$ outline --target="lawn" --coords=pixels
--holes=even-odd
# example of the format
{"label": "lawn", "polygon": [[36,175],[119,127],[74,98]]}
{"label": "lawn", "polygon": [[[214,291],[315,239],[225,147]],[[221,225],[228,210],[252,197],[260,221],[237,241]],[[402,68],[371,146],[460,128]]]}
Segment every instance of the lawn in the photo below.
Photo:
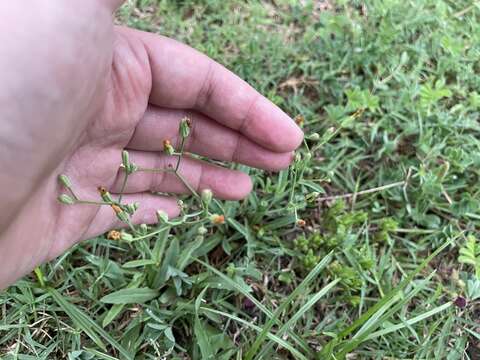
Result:
{"label": "lawn", "polygon": [[[450,359],[480,359],[480,132],[480,2],[461,0],[324,0],[221,1],[217,0],[140,0],[128,2],[116,15],[119,23],[176,38],[196,48],[230,68],[298,120],[307,135],[292,167],[278,174],[236,166],[254,178],[254,192],[242,202],[214,202],[213,208],[225,216],[225,224],[214,224],[206,218],[203,224],[174,226],[134,241],[114,241],[102,236],[82,243],[0,294],[0,359]],[[182,199],[189,212],[199,208],[195,199]]]}

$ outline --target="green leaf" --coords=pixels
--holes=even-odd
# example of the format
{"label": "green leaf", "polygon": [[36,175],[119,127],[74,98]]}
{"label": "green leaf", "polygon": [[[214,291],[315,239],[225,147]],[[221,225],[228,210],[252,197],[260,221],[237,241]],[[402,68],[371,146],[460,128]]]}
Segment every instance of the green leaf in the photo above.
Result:
{"label": "green leaf", "polygon": [[136,260],[130,261],[122,265],[122,267],[127,269],[131,268],[142,267],[156,264],[156,261],[152,259],[142,259],[140,260]]}
{"label": "green leaf", "polygon": [[102,323],[102,327],[104,328],[110,324],[118,315],[123,309],[124,308],[124,304],[117,304],[112,306],[106,315]]}
{"label": "green leaf", "polygon": [[109,304],[141,304],[151,300],[159,296],[159,291],[148,288],[126,288],[107,295],[100,299],[101,302]]}

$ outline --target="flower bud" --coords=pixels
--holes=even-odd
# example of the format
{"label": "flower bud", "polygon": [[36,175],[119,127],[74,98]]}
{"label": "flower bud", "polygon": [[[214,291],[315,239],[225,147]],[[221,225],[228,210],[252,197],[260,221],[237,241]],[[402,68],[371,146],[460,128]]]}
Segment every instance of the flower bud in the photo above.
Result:
{"label": "flower bud", "polygon": [[312,192],[308,194],[305,197],[306,201],[309,202],[313,202],[317,199],[320,194],[319,192]]}
{"label": "flower bud", "polygon": [[203,189],[201,192],[201,198],[204,205],[207,206],[209,205],[213,197],[213,194],[211,190],[209,189]]}
{"label": "flower bud", "polygon": [[199,235],[203,235],[207,234],[208,230],[203,226],[199,227],[197,230],[197,234]]}
{"label": "flower bud", "polygon": [[210,220],[211,220],[213,224],[217,225],[221,225],[225,223],[225,219],[224,215],[214,214],[210,216]]}
{"label": "flower bud", "polygon": [[71,188],[72,186],[72,184],[70,180],[67,176],[62,174],[63,175],[59,175],[58,178],[59,183],[66,188]]}
{"label": "flower bud", "polygon": [[102,200],[108,203],[112,203],[113,202],[113,198],[112,198],[110,193],[107,191],[105,187],[99,187],[98,190],[101,196]]}
{"label": "flower bud", "polygon": [[157,210],[156,213],[157,219],[159,224],[160,223],[167,223],[169,219],[169,217],[167,213],[165,211],[161,210]]}
{"label": "flower bud", "polygon": [[131,241],[133,240],[133,236],[131,234],[124,232],[122,232],[121,235],[121,240],[126,241]]}
{"label": "flower bud", "polygon": [[179,132],[182,138],[186,138],[189,136],[190,132],[191,122],[189,118],[186,117],[181,120],[179,128]]}
{"label": "flower bud", "polygon": [[75,204],[75,200],[68,195],[66,194],[62,194],[58,197],[58,201],[63,204],[67,205],[71,205]]}
{"label": "flower bud", "polygon": [[302,219],[298,219],[296,222],[297,226],[302,227],[304,227],[306,225],[306,221]]}
{"label": "flower bud", "polygon": [[170,140],[166,139],[168,140],[164,140],[163,144],[163,148],[164,152],[168,155],[173,155],[175,152],[175,150],[171,144]]}
{"label": "flower bud", "polygon": [[304,116],[299,114],[300,115],[295,116],[294,120],[297,125],[302,126],[303,126],[303,125],[305,121],[305,120]]}
{"label": "flower bud", "polygon": [[[125,211],[121,210],[118,212],[115,210],[117,218],[121,221],[125,223],[128,223],[129,221],[129,217]],[[114,206],[113,204],[112,208]]]}
{"label": "flower bud", "polygon": [[124,150],[122,152],[122,163],[125,169],[128,171],[129,167],[130,169],[130,164],[129,155],[128,151]]}
{"label": "flower bud", "polygon": [[320,140],[320,135],[317,133],[313,133],[311,134],[306,138],[309,140],[316,141]]}
{"label": "flower bud", "polygon": [[139,203],[138,202],[134,202],[136,203],[128,204],[125,206],[125,210],[131,215],[132,215],[137,211],[139,207]]}
{"label": "flower bud", "polygon": [[139,225],[140,232],[143,236],[144,235],[148,233],[148,226],[144,223],[143,223]]}

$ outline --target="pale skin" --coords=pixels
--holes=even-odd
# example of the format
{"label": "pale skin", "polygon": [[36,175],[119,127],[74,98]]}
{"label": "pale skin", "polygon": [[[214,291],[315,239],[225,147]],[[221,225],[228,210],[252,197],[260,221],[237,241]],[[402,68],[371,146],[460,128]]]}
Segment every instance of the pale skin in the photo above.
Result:
{"label": "pale skin", "polygon": [[[178,145],[178,123],[186,115],[192,119],[192,135],[187,142],[186,151],[214,159],[239,163],[274,171],[288,167],[292,159],[292,153],[302,142],[303,134],[290,117],[246,83],[224,67],[186,45],[164,37],[113,25],[112,14],[122,1],[116,0],[83,0],[79,2],[58,0],[0,1],[0,78],[0,197],[3,201],[0,216],[0,289],[5,288],[40,264],[57,256],[76,243],[121,226],[111,208],[86,205],[65,206],[56,200],[62,190],[56,179],[59,174],[68,174],[80,198],[99,200],[97,186],[103,186],[115,193],[119,191],[123,174],[119,168],[122,150],[127,149],[133,162],[147,168],[164,168],[174,160],[162,154],[163,140],[170,139],[174,147]],[[140,202],[140,208],[132,220],[135,224],[156,222],[155,211],[161,209],[173,217],[179,214],[176,198],[153,195],[151,191],[185,194],[189,190],[172,174],[139,172],[130,177],[124,196],[124,202]],[[179,171],[196,190],[210,188],[218,199],[241,200],[252,190],[251,180],[246,174],[185,157]]]}

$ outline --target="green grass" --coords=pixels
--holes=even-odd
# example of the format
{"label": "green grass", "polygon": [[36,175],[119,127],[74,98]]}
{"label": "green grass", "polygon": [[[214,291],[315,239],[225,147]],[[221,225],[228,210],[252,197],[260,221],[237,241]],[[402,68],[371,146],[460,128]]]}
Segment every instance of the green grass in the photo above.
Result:
{"label": "green grass", "polygon": [[[326,11],[323,1],[291,1],[141,0],[131,1],[119,11],[118,21],[134,27],[171,36],[200,50],[229,67],[292,115],[303,114],[306,135],[319,133],[300,150],[300,158],[291,169],[275,175],[241,167],[254,178],[255,191],[246,201],[223,203],[227,221],[223,226],[210,226],[202,244],[194,241],[197,228],[179,227],[136,242],[113,242],[101,237],[87,241],[32,274],[0,294],[0,353],[3,359],[269,359],[344,359],[347,355],[360,359],[480,359],[480,186],[480,75],[480,3],[463,0],[406,0],[330,1]],[[306,220],[306,227],[295,226],[297,217]],[[458,295],[466,299],[466,307],[459,307]]]}

